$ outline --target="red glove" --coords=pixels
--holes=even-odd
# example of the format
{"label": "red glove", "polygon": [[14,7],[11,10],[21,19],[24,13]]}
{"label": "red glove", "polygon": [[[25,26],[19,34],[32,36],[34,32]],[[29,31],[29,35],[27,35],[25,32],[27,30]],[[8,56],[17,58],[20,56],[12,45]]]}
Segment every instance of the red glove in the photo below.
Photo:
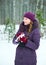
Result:
{"label": "red glove", "polygon": [[16,38],[17,37],[23,33],[24,32],[20,32],[16,34]]}
{"label": "red glove", "polygon": [[27,41],[27,37],[24,36],[24,37],[21,38],[20,36],[20,41],[26,43]]}

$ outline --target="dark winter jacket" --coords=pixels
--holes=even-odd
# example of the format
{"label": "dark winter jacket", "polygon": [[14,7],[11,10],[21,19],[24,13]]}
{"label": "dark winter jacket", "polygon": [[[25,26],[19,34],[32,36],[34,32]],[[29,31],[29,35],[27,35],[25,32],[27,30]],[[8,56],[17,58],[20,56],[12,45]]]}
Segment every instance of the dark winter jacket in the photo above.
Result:
{"label": "dark winter jacket", "polygon": [[[27,30],[28,26],[24,26],[24,24],[22,23],[20,25],[19,29],[17,33],[21,32],[22,30],[23,29],[23,31],[27,37],[28,36],[29,38],[28,38],[27,43],[25,44],[24,43],[18,42],[19,45],[18,46],[16,50],[15,65],[36,65],[36,62],[37,62],[36,51],[35,50],[39,48],[39,42],[40,42],[40,32],[38,27],[38,22],[37,21],[34,21],[35,23],[33,24],[32,32],[29,35],[28,34],[26,30]],[[15,43],[16,35],[14,36],[13,41],[14,44],[17,44],[17,43]],[[21,26],[24,27],[24,29],[23,28],[21,28]],[[21,28],[21,29],[20,28]]]}

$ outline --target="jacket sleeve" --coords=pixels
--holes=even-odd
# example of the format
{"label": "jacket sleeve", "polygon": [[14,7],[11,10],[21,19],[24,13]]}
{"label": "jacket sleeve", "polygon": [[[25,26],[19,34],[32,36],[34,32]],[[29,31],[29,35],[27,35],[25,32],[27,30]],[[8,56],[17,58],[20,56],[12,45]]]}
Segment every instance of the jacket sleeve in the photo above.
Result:
{"label": "jacket sleeve", "polygon": [[30,48],[34,50],[38,49],[40,41],[40,34],[39,29],[35,29],[37,30],[34,30],[33,35],[33,41],[32,41],[29,39],[27,40],[26,47]]}

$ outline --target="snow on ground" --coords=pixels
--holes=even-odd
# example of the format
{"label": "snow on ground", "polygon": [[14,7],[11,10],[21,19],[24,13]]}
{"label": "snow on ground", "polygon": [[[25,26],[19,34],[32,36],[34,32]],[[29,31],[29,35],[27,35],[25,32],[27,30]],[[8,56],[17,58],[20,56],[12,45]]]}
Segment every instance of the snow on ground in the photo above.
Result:
{"label": "snow on ground", "polygon": [[[14,65],[14,61],[16,52],[16,49],[17,45],[14,45],[12,42],[12,40],[8,43],[7,39],[6,41],[4,36],[3,33],[2,35],[0,31],[0,65]],[[40,46],[38,50],[36,51],[37,53],[37,65],[46,65],[46,39],[41,39],[40,42]],[[18,29],[18,28],[16,25],[16,33]],[[3,29],[2,27],[1,29]],[[5,36],[6,36],[6,35],[5,34]]]}
{"label": "snow on ground", "polygon": [[4,41],[0,41],[0,65],[14,65],[14,59],[16,50],[16,46],[15,46],[11,43],[7,43],[9,42],[2,40]]}
{"label": "snow on ground", "polygon": [[[14,65],[14,62],[16,50],[17,45],[15,45],[12,43],[12,39],[8,44],[8,40],[6,40],[7,38],[7,34],[3,34],[3,33],[5,26],[3,25],[4,26],[0,25],[0,65]],[[16,29],[16,33],[19,27],[17,24]]]}
{"label": "snow on ground", "polygon": [[40,45],[38,50],[37,51],[37,62],[38,60],[37,65],[46,65],[46,39],[41,39],[40,41]]}

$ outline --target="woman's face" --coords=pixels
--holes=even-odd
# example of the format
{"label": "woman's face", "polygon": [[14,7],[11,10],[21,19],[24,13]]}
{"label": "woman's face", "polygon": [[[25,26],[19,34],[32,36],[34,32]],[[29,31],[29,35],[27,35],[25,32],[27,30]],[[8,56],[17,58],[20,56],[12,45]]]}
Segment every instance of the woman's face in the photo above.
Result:
{"label": "woman's face", "polygon": [[33,22],[28,18],[24,17],[23,22],[24,20],[24,25],[27,25]]}

